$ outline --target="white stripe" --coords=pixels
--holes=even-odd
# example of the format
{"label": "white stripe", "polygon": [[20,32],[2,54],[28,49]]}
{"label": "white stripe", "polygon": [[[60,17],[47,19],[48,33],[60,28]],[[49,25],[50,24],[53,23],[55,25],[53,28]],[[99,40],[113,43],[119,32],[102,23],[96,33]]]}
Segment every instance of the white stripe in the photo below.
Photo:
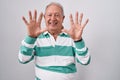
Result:
{"label": "white stripe", "polygon": [[34,44],[30,44],[26,43],[23,39],[22,44],[24,46],[30,48],[34,48]]}
{"label": "white stripe", "polygon": [[58,36],[56,41],[52,38],[54,37],[46,38],[41,38],[43,39],[39,38],[38,37],[37,44],[36,42],[37,47],[41,47],[52,46],[58,45],[63,46],[72,46],[73,44],[72,43],[72,39],[67,37],[62,37]]}
{"label": "white stripe", "polygon": [[67,74],[54,72],[46,70],[45,70],[35,67],[35,72],[37,77],[41,80],[74,80],[75,78],[76,73],[71,73]]}
{"label": "white stripe", "polygon": [[72,39],[67,37],[61,37],[59,36],[57,40],[56,44],[62,46],[72,46],[73,44]]}
{"label": "white stripe", "polygon": [[76,57],[82,64],[86,64],[88,61],[90,57],[89,51],[85,56],[80,56],[77,54],[76,53]]}
{"label": "white stripe", "polygon": [[76,48],[77,51],[86,51],[87,47],[85,47],[81,49]]}
{"label": "white stripe", "polygon": [[19,52],[18,57],[20,61],[24,63],[25,62],[30,60],[31,58],[31,56],[27,56]]}
{"label": "white stripe", "polygon": [[43,39],[39,38],[38,38],[36,42],[36,46],[39,47],[51,46],[52,45],[48,42],[50,41],[49,38],[41,38]]}
{"label": "white stripe", "polygon": [[36,64],[40,66],[66,66],[72,63],[75,63],[75,61],[74,57],[70,56],[50,56],[46,57],[36,57]]}

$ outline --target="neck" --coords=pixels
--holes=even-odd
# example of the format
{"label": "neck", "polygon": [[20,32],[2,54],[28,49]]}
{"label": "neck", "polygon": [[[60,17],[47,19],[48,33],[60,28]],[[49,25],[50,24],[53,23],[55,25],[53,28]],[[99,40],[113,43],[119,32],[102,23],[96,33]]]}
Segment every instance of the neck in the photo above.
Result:
{"label": "neck", "polygon": [[60,31],[62,30],[48,30],[51,35],[57,35],[62,32]]}
{"label": "neck", "polygon": [[49,33],[54,37],[55,41],[57,37],[61,32],[61,30],[50,30]]}

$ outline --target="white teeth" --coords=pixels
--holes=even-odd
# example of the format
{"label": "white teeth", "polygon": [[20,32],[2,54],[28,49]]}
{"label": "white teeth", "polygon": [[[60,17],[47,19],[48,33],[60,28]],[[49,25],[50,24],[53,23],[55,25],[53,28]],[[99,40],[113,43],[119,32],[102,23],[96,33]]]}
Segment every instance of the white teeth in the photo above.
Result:
{"label": "white teeth", "polygon": [[49,22],[49,24],[54,25],[58,24],[56,23],[58,22]]}

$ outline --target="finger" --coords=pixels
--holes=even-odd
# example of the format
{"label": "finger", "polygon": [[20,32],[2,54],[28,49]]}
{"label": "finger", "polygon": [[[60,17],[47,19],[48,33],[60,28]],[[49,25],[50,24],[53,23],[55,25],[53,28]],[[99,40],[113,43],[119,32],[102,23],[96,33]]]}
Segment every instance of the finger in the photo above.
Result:
{"label": "finger", "polygon": [[74,23],[73,18],[71,13],[69,17],[70,19],[70,24],[73,25]]}
{"label": "finger", "polygon": [[76,12],[75,19],[75,23],[78,24],[78,12]]}
{"label": "finger", "polygon": [[45,28],[41,30],[42,33],[49,30],[47,29],[49,28]]}
{"label": "finger", "polygon": [[41,23],[43,15],[43,13],[40,13],[38,20],[38,23],[42,24]]}
{"label": "finger", "polygon": [[48,31],[48,29],[46,28],[42,29],[36,33],[38,34],[38,35],[46,31]]}
{"label": "finger", "polygon": [[33,20],[34,19],[36,22],[37,15],[37,11],[35,9],[34,14]]}
{"label": "finger", "polygon": [[83,17],[83,13],[81,13],[80,15],[80,19],[79,22],[80,20],[80,25],[81,25]]}
{"label": "finger", "polygon": [[28,23],[24,16],[22,18],[25,24],[28,25]]}
{"label": "finger", "polygon": [[29,12],[29,16],[30,22],[32,19],[32,14],[30,10]]}
{"label": "finger", "polygon": [[84,28],[89,21],[89,19],[87,19],[83,25],[82,27]]}

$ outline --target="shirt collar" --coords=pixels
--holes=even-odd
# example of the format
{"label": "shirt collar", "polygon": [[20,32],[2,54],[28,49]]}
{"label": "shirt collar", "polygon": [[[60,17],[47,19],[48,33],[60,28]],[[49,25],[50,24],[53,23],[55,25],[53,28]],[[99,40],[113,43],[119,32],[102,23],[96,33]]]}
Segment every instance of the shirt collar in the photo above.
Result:
{"label": "shirt collar", "polygon": [[[67,35],[65,36],[69,35],[65,32],[62,32],[58,35],[62,36],[63,35]],[[51,34],[47,31],[46,31],[42,34],[45,35],[49,35]]]}
{"label": "shirt collar", "polygon": [[50,32],[46,31],[42,34],[45,35],[50,34],[48,33]]}

